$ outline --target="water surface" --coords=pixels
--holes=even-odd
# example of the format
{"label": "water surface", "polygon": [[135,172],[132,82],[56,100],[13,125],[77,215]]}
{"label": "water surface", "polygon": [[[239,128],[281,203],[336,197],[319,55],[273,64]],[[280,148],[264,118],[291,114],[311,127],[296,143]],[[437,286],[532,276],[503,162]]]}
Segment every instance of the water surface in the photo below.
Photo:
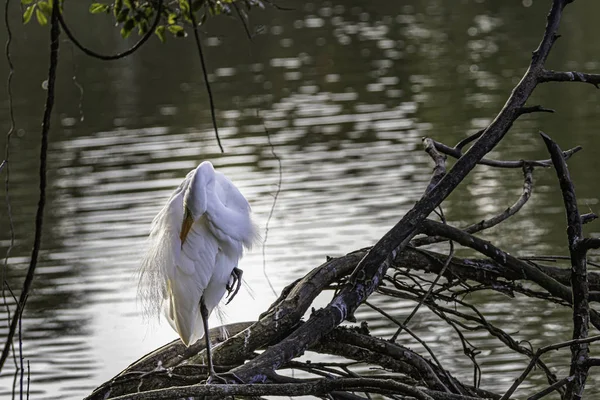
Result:
{"label": "water surface", "polygon": [[[420,142],[426,135],[451,145],[488,124],[520,78],[544,27],[547,2],[535,1],[530,8],[519,2],[467,1],[350,1],[339,4],[328,2],[291,3],[289,11],[270,9],[252,16],[253,39],[246,38],[239,22],[222,18],[205,27],[204,42],[225,154],[220,153],[215,140],[199,62],[191,40],[171,40],[164,46],[154,39],[135,56],[108,64],[91,60],[61,41],[58,89],[50,141],[48,198],[42,253],[23,323],[23,353],[31,368],[30,398],[78,399],[144,354],[176,336],[167,324],[145,324],[136,300],[135,274],[151,221],[181,179],[202,160],[209,160],[236,183],[249,200],[263,234],[279,183],[279,157],[282,167],[281,191],[269,227],[264,259],[260,245],[241,261],[247,286],[225,310],[225,323],[256,318],[275,299],[265,275],[277,291],[331,257],[373,244],[417,201],[428,182],[432,165]],[[34,25],[20,26],[14,9],[14,108],[18,130],[11,140],[10,197],[16,239],[8,260],[9,283],[17,293],[28,264],[37,198],[38,145],[47,65],[47,29]],[[547,158],[537,132],[542,129],[566,148],[581,144],[586,149],[569,163],[583,211],[597,211],[599,159],[595,155],[600,107],[595,89],[582,85],[553,84],[539,88],[529,103],[557,109],[557,114],[524,116],[492,156],[500,159]],[[514,254],[567,254],[561,198],[552,171],[536,171],[534,196],[516,220],[490,231],[484,237]],[[570,312],[528,298],[509,299],[495,293],[473,298],[488,319],[536,347],[570,338]],[[521,172],[477,168],[444,205],[448,220],[461,226],[504,211],[520,194]],[[549,61],[550,68],[599,71],[598,53],[590,38],[597,34],[595,20],[600,5],[590,2],[568,6],[560,39]],[[444,365],[469,383],[473,370],[454,333],[423,311],[413,321],[413,328],[438,353]],[[469,337],[482,351],[483,387],[502,393],[525,366],[524,358],[506,354],[500,342],[476,332]],[[74,5],[67,12],[84,43],[109,53],[133,44],[123,43],[107,18],[86,15],[87,5]],[[396,328],[363,307],[356,316],[369,320],[373,334],[389,338]],[[374,300],[396,317],[408,316],[414,303]],[[0,208],[0,249],[3,255],[10,243],[5,203]],[[14,367],[9,363],[0,379],[0,395],[11,392]],[[537,372],[522,387],[521,397],[544,387],[544,379]],[[568,372],[566,351],[550,358],[561,377]],[[4,133],[10,128],[5,97],[0,120]],[[598,393],[598,378],[590,377],[589,396]],[[400,337],[400,343],[419,349],[409,337]],[[7,76],[7,64],[2,62],[0,76]],[[4,315],[0,336],[7,334]],[[594,225],[586,228],[591,235],[598,231]]]}

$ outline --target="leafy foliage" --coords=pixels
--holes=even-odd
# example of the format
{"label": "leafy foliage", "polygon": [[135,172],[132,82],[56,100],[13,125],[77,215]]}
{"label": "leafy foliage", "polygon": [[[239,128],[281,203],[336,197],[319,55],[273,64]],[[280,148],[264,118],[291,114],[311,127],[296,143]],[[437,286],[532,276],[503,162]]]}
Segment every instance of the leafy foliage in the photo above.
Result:
{"label": "leafy foliage", "polygon": [[35,2],[35,0],[21,0],[22,5],[24,6],[23,21],[24,23],[28,23],[31,19],[34,13],[39,24],[43,26],[48,24],[48,19],[51,15],[53,2],[52,0],[44,0]]}
{"label": "leafy foliage", "polygon": [[[163,0],[159,24],[154,33],[164,43],[168,32],[174,37],[183,37],[187,36],[186,29],[191,27],[192,19],[190,13],[190,7],[194,14],[194,21],[199,25],[204,24],[209,17],[221,15],[230,15],[235,12],[239,13],[242,18],[247,18],[247,12],[256,7],[264,8],[266,2],[270,4],[270,0]],[[90,14],[105,14],[113,16],[120,29],[121,36],[126,39],[136,28],[140,36],[146,34],[153,24],[161,0],[115,0],[111,3],[99,2],[92,2],[89,8]],[[24,8],[23,22],[27,24],[35,13],[39,25],[46,25],[52,9],[53,0],[20,0]]]}

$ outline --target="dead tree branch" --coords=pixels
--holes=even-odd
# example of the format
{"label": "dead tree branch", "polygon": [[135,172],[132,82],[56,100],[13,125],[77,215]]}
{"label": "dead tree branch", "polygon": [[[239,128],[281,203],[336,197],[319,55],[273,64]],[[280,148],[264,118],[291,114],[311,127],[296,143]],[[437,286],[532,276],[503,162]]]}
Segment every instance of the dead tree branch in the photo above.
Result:
{"label": "dead tree branch", "polygon": [[[500,168],[505,168],[509,169],[514,168],[523,168],[524,166],[541,167],[547,168],[552,166],[552,162],[550,159],[540,160],[516,160],[512,161],[502,160],[497,160],[482,158],[477,164]],[[454,158],[459,159],[463,156],[462,150],[458,147],[452,147],[436,141],[432,141],[438,151]],[[583,149],[581,146],[577,146],[562,153],[565,159],[569,159],[573,155]],[[457,146],[466,144],[461,142],[460,142]]]}
{"label": "dead tree branch", "polygon": [[[581,249],[580,244],[583,239],[583,233],[581,219],[577,205],[575,190],[566,163],[561,155],[560,147],[548,136],[541,132],[542,137],[552,157],[553,162],[561,188],[567,219],[567,229],[569,248],[571,259],[571,279],[573,314],[573,339],[584,339],[588,337],[590,316],[589,297],[589,289],[587,279],[587,269],[586,260],[587,246]],[[575,378],[567,386],[566,399],[578,399],[582,398],[588,371],[585,364],[589,354],[589,347],[587,343],[576,343],[571,346],[572,357],[570,375]]]}
{"label": "dead tree branch", "polygon": [[500,400],[508,400],[531,371],[541,356],[551,350],[555,350],[569,346],[580,344],[588,344],[600,340],[600,335],[596,336],[590,337],[583,339],[577,339],[551,345],[543,347],[537,350],[535,354],[532,358],[529,364],[523,372],[515,381],[513,384],[502,397]]}
{"label": "dead tree branch", "polygon": [[[256,385],[248,384],[208,385],[194,385],[148,391],[140,394],[126,395],[113,398],[117,400],[153,400],[202,396],[213,396],[219,398],[236,395],[245,396],[261,396],[265,395],[286,396],[325,395],[333,391],[341,390],[348,391],[367,391],[373,393],[406,395],[421,400],[429,400],[444,399],[444,397],[433,397],[431,391],[427,393],[412,386],[401,383],[391,379],[357,378],[342,378],[340,379],[320,379],[312,382]],[[462,397],[460,399],[470,400]]]}
{"label": "dead tree branch", "polygon": [[[533,187],[533,167],[529,164],[524,164],[523,167],[524,180],[522,193],[521,195],[514,204],[501,213],[491,218],[461,229],[464,231],[471,234],[485,230],[497,225],[519,212],[521,208],[525,205],[531,196]],[[447,240],[441,237],[437,237],[429,236],[430,237],[417,238],[412,241],[411,244],[416,247],[441,242]]]}
{"label": "dead tree branch", "polygon": [[387,233],[378,242],[360,262],[354,271],[348,283],[327,307],[314,313],[307,322],[283,340],[249,362],[231,371],[244,382],[266,382],[269,373],[277,369],[283,364],[302,353],[347,318],[376,289],[395,256],[404,249],[417,230],[419,225],[456,187],[485,155],[496,146],[508,131],[518,116],[521,109],[535,88],[549,53],[556,39],[564,7],[568,4],[568,0],[554,0],[549,14],[545,32],[538,48],[534,51],[529,68],[512,93],[504,107],[482,135],[432,190],[424,194],[414,207]]}
{"label": "dead tree branch", "polygon": [[583,73],[575,71],[561,71],[543,70],[540,74],[538,79],[540,83],[551,82],[574,82],[587,83],[599,88],[600,80],[600,74],[593,74]]}

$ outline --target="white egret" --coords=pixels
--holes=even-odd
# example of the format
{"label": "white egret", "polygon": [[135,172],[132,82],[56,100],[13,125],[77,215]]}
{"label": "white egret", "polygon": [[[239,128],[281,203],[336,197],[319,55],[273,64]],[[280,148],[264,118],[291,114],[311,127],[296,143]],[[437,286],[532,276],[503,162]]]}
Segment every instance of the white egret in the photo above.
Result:
{"label": "white egret", "polygon": [[208,330],[208,318],[228,290],[229,301],[235,296],[241,284],[241,271],[237,266],[245,248],[249,248],[258,237],[250,215],[250,205],[234,184],[220,172],[215,171],[211,163],[205,161],[189,173],[153,221],[147,251],[141,265],[139,292],[147,314],[159,314],[162,309],[169,323],[178,333],[184,344],[188,346],[205,336],[210,381],[216,377],[213,365]]}

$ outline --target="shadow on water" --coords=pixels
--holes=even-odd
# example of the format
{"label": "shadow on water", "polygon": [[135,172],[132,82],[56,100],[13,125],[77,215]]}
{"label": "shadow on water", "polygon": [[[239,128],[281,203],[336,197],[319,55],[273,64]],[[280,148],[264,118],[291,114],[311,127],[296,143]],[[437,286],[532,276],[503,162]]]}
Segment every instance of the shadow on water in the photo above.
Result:
{"label": "shadow on water", "polygon": [[[520,77],[543,28],[547,2],[534,2],[531,8],[515,2],[406,1],[401,5],[385,0],[344,2],[307,2],[290,11],[268,9],[251,17],[256,34],[250,41],[237,21],[222,18],[208,23],[204,40],[225,154],[216,147],[198,58],[191,41],[170,40],[163,46],[155,39],[134,57],[110,63],[97,62],[61,43],[58,91],[50,145],[48,205],[40,264],[24,318],[23,343],[25,358],[30,361],[32,398],[79,398],[143,354],[174,337],[168,326],[144,325],[136,303],[135,272],[151,220],[188,170],[207,158],[232,179],[251,202],[258,224],[264,228],[278,180],[277,160],[273,159],[264,130],[268,129],[283,166],[282,191],[270,227],[265,270],[278,290],[330,256],[371,245],[413,205],[428,182],[431,164],[421,149],[421,136],[431,136],[450,145],[488,124]],[[14,22],[14,105],[18,130],[11,142],[10,192],[16,238],[9,262],[8,280],[12,288],[19,289],[28,261],[37,196],[38,139],[47,64],[47,31],[33,23],[23,27]],[[557,109],[558,115],[524,116],[492,156],[505,159],[547,158],[536,132],[542,128],[566,148],[580,144],[591,150],[598,144],[598,93],[582,85],[552,85],[538,89],[530,103]],[[516,254],[566,253],[561,200],[551,171],[538,171],[534,197],[516,221],[488,232],[486,238]],[[498,295],[487,295],[477,301],[486,317],[538,346],[566,339],[570,336],[570,313],[527,299],[510,300]],[[460,225],[490,216],[511,204],[521,189],[521,172],[478,168],[444,206],[450,221]],[[599,3],[569,6],[551,67],[598,71],[595,44],[582,38],[594,37],[593,11],[600,11]],[[241,261],[249,288],[226,310],[229,322],[254,318],[274,300],[263,274],[261,250],[256,249]],[[413,326],[457,375],[468,380],[473,370],[452,333],[425,312],[418,313]],[[107,18],[87,15],[87,6],[74,4],[66,13],[83,42],[108,53],[126,47]],[[483,371],[493,373],[494,381],[483,381],[484,387],[503,392],[526,360],[504,355],[500,343],[475,332],[471,338],[488,355]],[[582,204],[595,210],[599,198],[594,187],[598,158],[585,151],[569,163]],[[388,336],[395,330],[363,307],[356,316],[370,319],[373,333]],[[0,249],[3,255],[9,244],[7,210],[0,207]],[[373,300],[397,316],[407,316],[413,304]],[[0,379],[0,396],[11,392],[13,367],[8,366]],[[10,128],[6,98],[0,111],[1,130]],[[524,393],[544,386],[538,375],[524,386]],[[73,76],[84,89],[83,102]],[[7,332],[3,313],[0,337]],[[598,393],[593,377],[589,394]],[[404,345],[416,346],[407,338],[401,338]],[[9,73],[3,62],[0,77]],[[555,364],[561,374],[568,366]],[[20,20],[15,6],[13,22]]]}

